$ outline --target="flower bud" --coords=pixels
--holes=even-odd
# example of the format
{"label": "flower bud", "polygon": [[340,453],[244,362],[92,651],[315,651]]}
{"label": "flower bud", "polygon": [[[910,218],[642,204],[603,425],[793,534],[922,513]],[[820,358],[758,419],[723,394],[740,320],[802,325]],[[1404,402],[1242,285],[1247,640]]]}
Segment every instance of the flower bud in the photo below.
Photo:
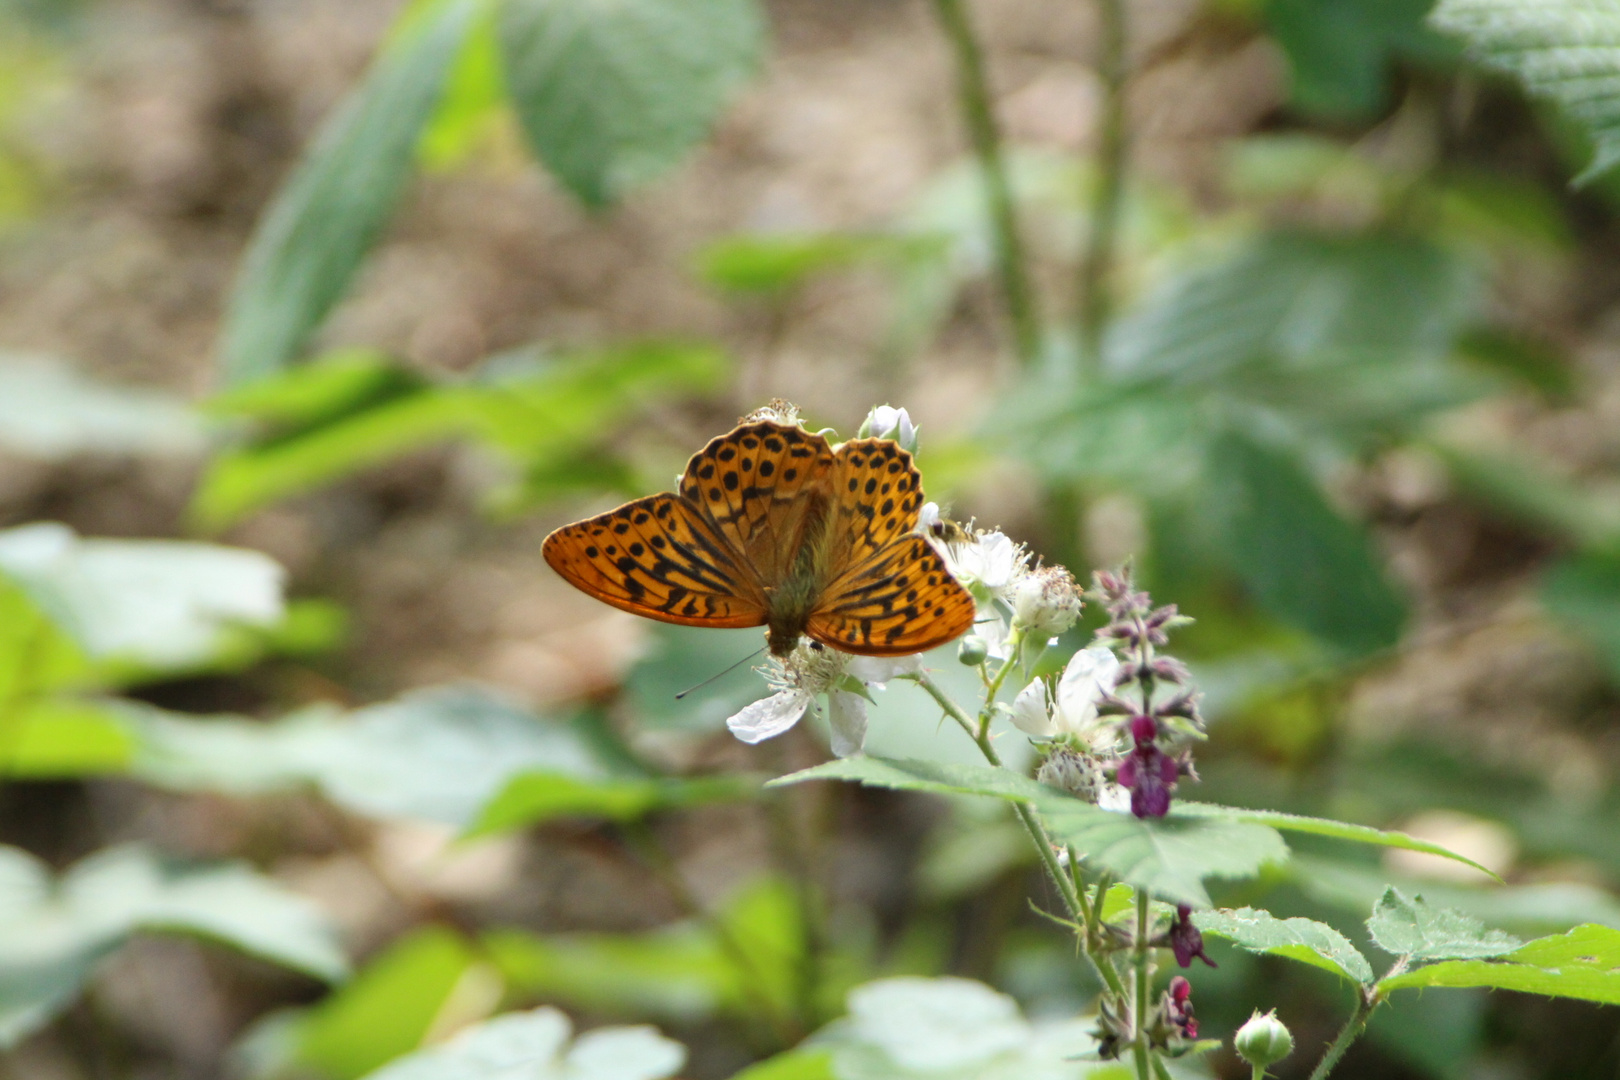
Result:
{"label": "flower bud", "polygon": [[1105,781],[1101,765],[1095,758],[1066,746],[1055,746],[1035,775],[1039,782],[1068,792],[1088,802],[1095,803]]}
{"label": "flower bud", "polygon": [[863,438],[878,438],[891,439],[909,452],[915,452],[917,444],[917,429],[905,409],[882,405],[872,410],[858,431],[857,436]]}
{"label": "flower bud", "polygon": [[1081,593],[1072,576],[1063,567],[1051,566],[1036,570],[1018,581],[1013,598],[1015,619],[1038,635],[1049,637],[1067,631],[1078,618],[1082,607]]}
{"label": "flower bud", "polygon": [[959,662],[967,666],[976,667],[984,663],[988,655],[988,644],[985,639],[975,634],[970,634],[960,639],[958,653]]}
{"label": "flower bud", "polygon": [[1244,1060],[1256,1068],[1264,1069],[1288,1056],[1294,1047],[1291,1033],[1275,1016],[1275,1011],[1262,1015],[1256,1010],[1252,1017],[1239,1029],[1234,1038],[1235,1049]]}

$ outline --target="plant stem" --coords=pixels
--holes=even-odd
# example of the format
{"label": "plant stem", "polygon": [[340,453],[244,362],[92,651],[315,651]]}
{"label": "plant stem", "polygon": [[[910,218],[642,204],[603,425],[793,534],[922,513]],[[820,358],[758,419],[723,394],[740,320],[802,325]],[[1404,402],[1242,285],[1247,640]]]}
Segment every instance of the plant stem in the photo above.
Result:
{"label": "plant stem", "polygon": [[1097,0],[1100,25],[1099,51],[1096,64],[1103,88],[1095,169],[1092,181],[1087,239],[1078,269],[1077,336],[1082,372],[1093,377],[1100,368],[1102,340],[1113,309],[1112,283],[1127,161],[1125,93],[1127,76],[1125,0]]}
{"label": "plant stem", "polygon": [[1018,357],[1027,367],[1033,364],[1040,352],[1040,328],[1033,290],[1030,285],[1012,190],[1003,153],[999,129],[994,115],[982,46],[975,34],[963,0],[933,0],[937,15],[953,50],[956,65],[959,103],[984,186],[1000,287],[1009,318]]}
{"label": "plant stem", "polygon": [[1151,1048],[1148,1041],[1147,1022],[1151,992],[1151,947],[1148,943],[1151,924],[1151,897],[1144,889],[1138,889],[1136,895],[1136,931],[1133,946],[1134,954],[1134,1059],[1139,1080],[1151,1080],[1150,1071]]}
{"label": "plant stem", "polygon": [[[1049,875],[1056,884],[1070,918],[1082,927],[1092,924],[1077,884],[1061,867],[1049,835],[1033,808],[1025,802],[1015,801],[1012,805],[1036,849]],[[925,672],[910,677],[930,695],[963,729],[974,741],[990,764],[996,767],[1004,767],[988,735],[988,723],[979,725],[930,679]],[[1123,994],[1123,988],[1110,963],[1093,955],[1082,933],[1082,952],[1101,980],[1116,994]],[[1100,908],[1103,893],[1099,889],[1096,903]]]}
{"label": "plant stem", "polygon": [[1356,1040],[1365,1028],[1371,1009],[1365,993],[1358,991],[1356,1006],[1352,1014],[1310,1075],[1309,1080],[1325,1080],[1349,1048]]}

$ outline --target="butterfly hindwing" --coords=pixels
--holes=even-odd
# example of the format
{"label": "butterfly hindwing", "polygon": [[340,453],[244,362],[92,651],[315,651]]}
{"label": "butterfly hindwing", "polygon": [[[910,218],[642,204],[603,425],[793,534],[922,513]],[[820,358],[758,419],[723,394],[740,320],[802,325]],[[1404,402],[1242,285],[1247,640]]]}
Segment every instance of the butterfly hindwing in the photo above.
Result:
{"label": "butterfly hindwing", "polygon": [[811,636],[844,651],[881,655],[902,655],[931,648],[961,635],[972,625],[976,608],[970,594],[955,580],[929,541],[913,533],[923,498],[920,477],[908,453],[891,440],[861,439],[840,446],[831,475],[831,523],[826,585],[805,629]]}
{"label": "butterfly hindwing", "polygon": [[708,517],[717,532],[727,539],[765,585],[779,585],[792,571],[815,500],[811,494],[824,491],[834,458],[825,438],[791,425],[756,420],[714,439],[691,459],[681,479],[681,496]]}
{"label": "butterfly hindwing", "polygon": [[976,609],[971,595],[957,582],[934,547],[922,536],[910,534],[889,543],[851,573],[842,576],[837,589],[829,590],[808,620],[806,632],[813,638],[841,650],[868,655],[903,655],[926,651],[966,633],[973,625]]}
{"label": "butterfly hindwing", "polygon": [[617,608],[660,621],[715,627],[749,627],[766,623],[766,602],[756,576],[738,557],[702,514],[677,495],[661,494],[628,503],[618,509],[556,530],[544,541],[543,556],[557,573],[583,591]]}

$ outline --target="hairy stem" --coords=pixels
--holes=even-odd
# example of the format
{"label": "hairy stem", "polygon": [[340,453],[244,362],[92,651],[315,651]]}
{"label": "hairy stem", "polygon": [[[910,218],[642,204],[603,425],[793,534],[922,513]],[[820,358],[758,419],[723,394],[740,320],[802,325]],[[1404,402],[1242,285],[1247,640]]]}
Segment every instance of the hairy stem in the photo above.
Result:
{"label": "hairy stem", "polygon": [[1325,1080],[1349,1048],[1364,1030],[1372,1008],[1364,993],[1358,992],[1355,1009],[1310,1075],[1309,1080]]}
{"label": "hairy stem", "polygon": [[998,280],[1019,358],[1026,366],[1033,364],[1040,352],[1040,325],[1033,291],[1026,271],[1026,258],[1018,225],[1016,208],[991,98],[982,46],[977,38],[963,0],[934,0],[935,10],[953,51],[956,64],[959,104],[981,175],[993,239]]}
{"label": "hairy stem", "polygon": [[1082,370],[1094,376],[1100,365],[1102,340],[1113,309],[1112,283],[1127,161],[1125,90],[1127,77],[1125,0],[1097,0],[1100,23],[1099,52],[1096,65],[1103,86],[1096,162],[1090,195],[1087,238],[1078,269],[1077,336]]}
{"label": "hairy stem", "polygon": [[1136,932],[1133,944],[1134,956],[1134,984],[1133,1055],[1139,1080],[1151,1080],[1150,1065],[1152,1054],[1148,1036],[1148,1017],[1151,992],[1151,947],[1148,942],[1151,925],[1151,896],[1144,890],[1138,888],[1136,896]]}

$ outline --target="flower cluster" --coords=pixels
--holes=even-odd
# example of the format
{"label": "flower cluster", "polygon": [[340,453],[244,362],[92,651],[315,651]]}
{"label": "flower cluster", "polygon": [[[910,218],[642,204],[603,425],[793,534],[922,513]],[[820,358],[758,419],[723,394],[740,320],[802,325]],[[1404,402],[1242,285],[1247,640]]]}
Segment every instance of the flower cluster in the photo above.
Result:
{"label": "flower cluster", "polygon": [[771,656],[758,669],[774,693],[749,705],[729,718],[726,726],[740,740],[753,745],[788,731],[804,716],[817,710],[817,698],[826,696],[833,753],[843,758],[860,752],[864,745],[870,689],[882,690],[890,679],[922,670],[920,654],[890,659],[848,655],[815,642],[802,640],[786,657]]}
{"label": "flower cluster", "polygon": [[1095,574],[1095,584],[1111,620],[1097,632],[1099,640],[1108,642],[1121,658],[1117,678],[1098,703],[1099,713],[1116,718],[1124,751],[1114,766],[1114,782],[1130,793],[1130,810],[1138,817],[1162,817],[1168,812],[1174,788],[1182,776],[1196,779],[1188,743],[1204,737],[1197,695],[1191,688],[1187,668],[1178,660],[1157,650],[1168,643],[1168,631],[1189,622],[1173,605],[1154,608],[1147,593],[1135,589],[1128,571]]}

